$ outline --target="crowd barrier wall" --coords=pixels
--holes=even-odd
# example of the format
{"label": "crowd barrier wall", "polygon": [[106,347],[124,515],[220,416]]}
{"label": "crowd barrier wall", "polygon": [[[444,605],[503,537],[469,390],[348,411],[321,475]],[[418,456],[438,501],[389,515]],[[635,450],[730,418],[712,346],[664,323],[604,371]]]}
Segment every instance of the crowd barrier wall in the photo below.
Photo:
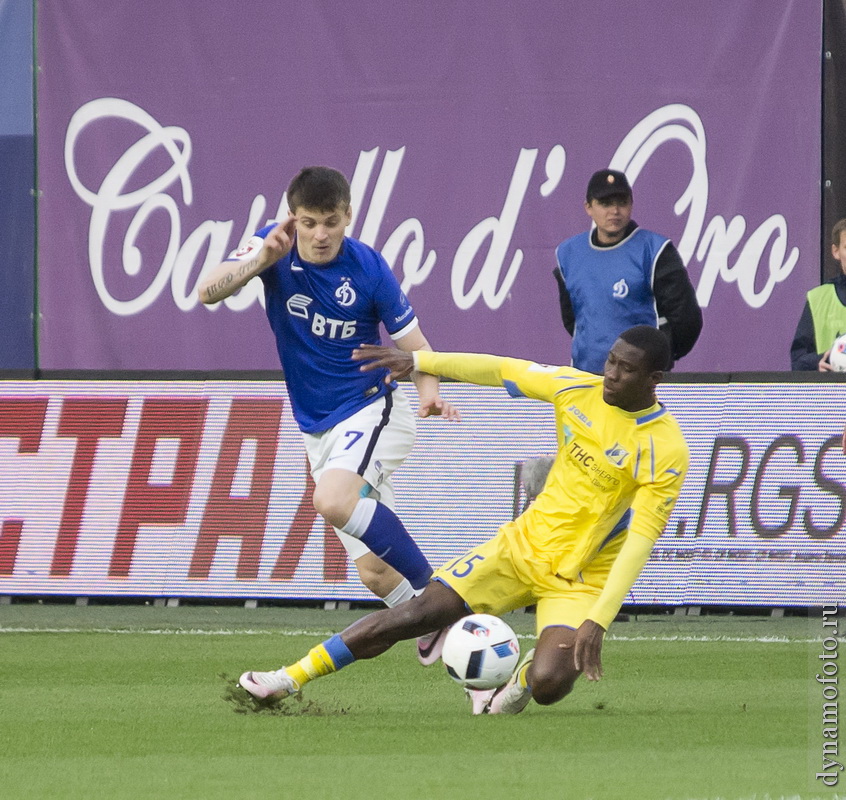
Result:
{"label": "crowd barrier wall", "polygon": [[[370,600],[330,528],[314,513],[304,450],[282,382],[261,377],[158,377],[113,379],[45,377],[38,381],[5,379],[0,387],[0,595],[222,598],[290,600]],[[846,455],[841,451],[843,376],[808,382],[782,375],[678,375],[659,387],[659,396],[679,421],[691,449],[690,472],[668,526],[626,602],[644,605],[809,606],[842,602],[846,583]],[[449,383],[444,390],[464,413],[460,424],[434,419],[420,421],[415,451],[394,477],[400,515],[433,564],[443,563],[493,535],[514,512],[516,464],[556,450],[554,418],[546,403],[509,398],[504,390]],[[413,384],[404,388],[416,400]]]}

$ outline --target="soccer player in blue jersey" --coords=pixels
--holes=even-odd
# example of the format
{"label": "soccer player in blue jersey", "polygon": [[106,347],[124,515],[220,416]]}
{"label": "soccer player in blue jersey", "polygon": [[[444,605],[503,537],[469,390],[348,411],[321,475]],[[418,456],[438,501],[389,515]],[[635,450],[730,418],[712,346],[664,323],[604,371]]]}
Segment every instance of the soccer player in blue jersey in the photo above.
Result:
{"label": "soccer player in blue jersey", "polygon": [[[412,450],[416,424],[408,399],[395,382],[383,380],[385,372],[365,374],[350,358],[354,349],[364,344],[379,344],[381,323],[400,350],[409,352],[430,348],[413,309],[383,257],[371,247],[344,234],[351,221],[350,186],[345,176],[337,170],[321,166],[304,168],[292,180],[286,193],[290,214],[280,222],[267,225],[203,278],[197,288],[202,303],[219,303],[258,275],[264,286],[267,317],[274,334],[295,419],[302,432],[315,485],[314,508],[334,526],[366,586],[391,607],[405,601],[424,588],[433,572],[428,562],[395,513],[390,476]],[[413,375],[419,396],[418,416],[440,415],[457,420],[459,412],[439,395],[439,378],[429,374]],[[440,652],[438,634],[432,633],[434,642],[424,638],[418,642],[421,662],[432,663]]]}
{"label": "soccer player in blue jersey", "polygon": [[391,348],[361,346],[353,357],[368,362],[363,369],[390,369],[392,378],[405,376],[414,369],[481,385],[504,386],[512,396],[533,398],[553,404],[559,449],[543,490],[521,515],[502,526],[496,536],[437,570],[423,593],[401,606],[370,614],[314,648],[301,660],[274,672],[245,672],[239,684],[256,698],[283,697],[298,692],[306,682],[337,671],[355,661],[378,656],[400,640],[452,624],[470,612],[499,614],[536,603],[538,643],[521,661],[508,683],[500,691],[470,692],[474,713],[519,713],[532,699],[543,705],[558,702],[571,691],[580,673],[595,681],[602,676],[601,651],[604,636],[662,532],[681,489],[688,463],[688,449],[676,421],[656,399],[655,387],[671,354],[665,335],[652,326],[636,326],[623,332],[610,349],[602,377],[567,367],[556,367],[488,355],[425,352],[403,353]]}

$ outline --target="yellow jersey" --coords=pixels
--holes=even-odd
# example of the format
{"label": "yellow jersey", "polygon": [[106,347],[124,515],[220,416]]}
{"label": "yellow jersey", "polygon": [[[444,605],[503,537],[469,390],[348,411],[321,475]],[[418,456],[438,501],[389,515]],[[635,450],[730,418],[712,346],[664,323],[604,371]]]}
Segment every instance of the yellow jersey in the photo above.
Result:
{"label": "yellow jersey", "polygon": [[416,351],[415,365],[421,371],[481,385],[503,385],[512,396],[534,398],[554,405],[558,451],[544,488],[520,519],[535,561],[548,564],[551,572],[569,580],[579,580],[580,573],[616,534],[625,530],[640,537],[641,554],[629,569],[619,569],[617,592],[627,592],[635,580],[650,549],[663,530],[679,494],[688,466],[688,449],[677,422],[660,402],[639,412],[629,412],[606,403],[603,398],[603,377],[568,367],[548,366],[516,359],[484,355]]}

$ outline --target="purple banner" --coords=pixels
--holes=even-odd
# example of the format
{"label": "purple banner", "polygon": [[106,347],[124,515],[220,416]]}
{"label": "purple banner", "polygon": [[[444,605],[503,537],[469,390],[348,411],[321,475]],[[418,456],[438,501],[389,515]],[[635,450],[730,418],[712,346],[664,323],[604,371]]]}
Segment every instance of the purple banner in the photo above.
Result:
{"label": "purple banner", "polygon": [[714,0],[706,8],[665,0],[594,4],[527,2],[404,4],[288,4],[277,15],[252,0],[185,0],[156,15],[143,5],[69,0],[38,7],[39,115],[41,366],[47,369],[272,369],[279,365],[255,281],[214,309],[197,304],[197,278],[286,206],[284,190],[293,174],[307,163],[341,168],[352,180],[354,220],[349,233],[381,250],[402,282],[435,349],[481,351],[567,364],[570,340],[561,323],[553,274],[555,245],[589,226],[582,204],[587,178],[605,165],[627,171],[635,191],[634,220],[673,239],[688,266],[706,320],[699,344],[677,367],[681,371],[788,370],[788,349],[807,291],[820,279],[819,216],[821,5],[797,0],[779,3],[777,14],[759,0]]}

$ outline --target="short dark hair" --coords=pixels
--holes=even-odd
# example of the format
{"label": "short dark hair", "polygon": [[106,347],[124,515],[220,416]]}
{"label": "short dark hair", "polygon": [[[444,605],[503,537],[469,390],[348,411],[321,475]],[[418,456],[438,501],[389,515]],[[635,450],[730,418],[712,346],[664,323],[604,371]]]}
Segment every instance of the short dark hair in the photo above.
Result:
{"label": "short dark hair", "polygon": [[666,335],[657,328],[647,325],[638,325],[624,331],[620,334],[619,338],[631,345],[642,350],[645,355],[645,365],[648,371],[665,370],[669,365],[671,355],[669,341]]}
{"label": "short dark hair", "polygon": [[840,247],[840,238],[842,232],[846,231],[846,217],[836,222],[833,227],[831,237],[832,245],[836,247]]}
{"label": "short dark hair", "polygon": [[298,208],[315,209],[324,212],[329,212],[341,206],[345,209],[350,204],[351,192],[348,180],[342,173],[335,169],[323,166],[304,167],[292,180],[287,189],[288,206],[293,212]]}

